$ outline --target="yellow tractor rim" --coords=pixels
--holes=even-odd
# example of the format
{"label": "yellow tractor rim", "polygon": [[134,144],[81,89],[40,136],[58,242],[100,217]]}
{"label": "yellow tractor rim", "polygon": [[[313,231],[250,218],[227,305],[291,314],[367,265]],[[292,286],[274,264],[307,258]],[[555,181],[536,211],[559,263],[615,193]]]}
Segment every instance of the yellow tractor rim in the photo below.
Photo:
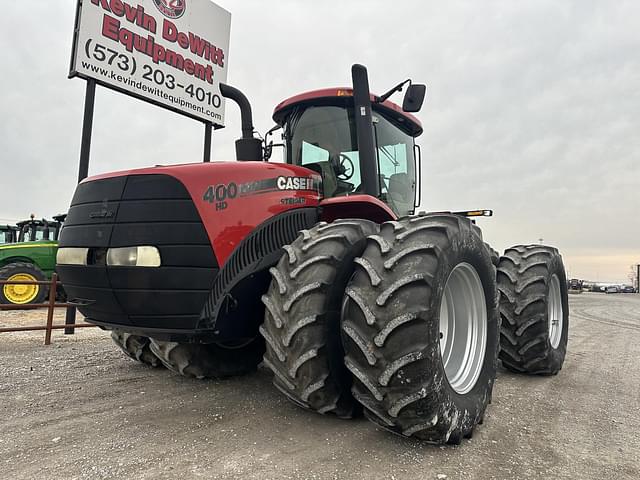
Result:
{"label": "yellow tractor rim", "polygon": [[[4,297],[11,303],[16,304],[29,304],[37,297],[40,287],[39,285],[25,285],[5,284],[3,288]],[[9,281],[37,281],[37,278],[30,274],[26,273],[19,273],[13,275],[6,280]]]}

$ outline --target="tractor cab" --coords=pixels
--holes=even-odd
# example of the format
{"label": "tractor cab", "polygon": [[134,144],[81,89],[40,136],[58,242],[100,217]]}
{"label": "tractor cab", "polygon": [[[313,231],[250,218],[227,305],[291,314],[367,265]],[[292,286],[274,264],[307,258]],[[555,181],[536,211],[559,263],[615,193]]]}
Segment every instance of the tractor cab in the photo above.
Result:
{"label": "tractor cab", "polygon": [[40,219],[35,219],[35,215],[31,215],[31,219],[22,221],[16,223],[17,227],[17,242],[47,241],[48,240],[57,241],[58,239],[63,220],[65,215],[54,217],[54,220]]}
{"label": "tractor cab", "polygon": [[[277,125],[268,132],[264,142],[254,137],[251,107],[245,95],[237,89],[225,84],[220,85],[221,94],[237,103],[241,112],[242,137],[236,141],[236,159],[244,161],[269,160],[274,144],[267,139],[276,130],[282,128],[286,163],[314,171],[322,177],[321,196],[325,199],[358,195],[358,201],[374,204],[381,201],[398,217],[414,213],[419,176],[419,150],[414,141],[423,131],[420,121],[410,113],[419,111],[424,101],[426,86],[405,80],[380,96],[372,95],[369,90],[367,70],[363,65],[352,65],[352,88],[336,88],[317,90],[289,98],[275,107],[273,118]],[[402,107],[390,102],[387,98],[403,89],[407,85]],[[345,200],[343,206],[350,202]]]}
{"label": "tractor cab", "polygon": [[[305,167],[320,174],[323,182],[322,193],[325,198],[363,194],[368,194],[378,198],[388,205],[398,217],[413,213],[415,206],[419,167],[419,151],[414,141],[423,131],[420,121],[409,112],[419,110],[424,98],[424,85],[409,85],[402,108],[386,99],[393,93],[402,89],[404,82],[380,97],[369,94],[365,70],[363,83],[354,72],[354,87],[322,89],[295,96],[280,103],[274,110],[273,119],[282,128],[286,163]],[[361,118],[370,115],[370,120]]]}

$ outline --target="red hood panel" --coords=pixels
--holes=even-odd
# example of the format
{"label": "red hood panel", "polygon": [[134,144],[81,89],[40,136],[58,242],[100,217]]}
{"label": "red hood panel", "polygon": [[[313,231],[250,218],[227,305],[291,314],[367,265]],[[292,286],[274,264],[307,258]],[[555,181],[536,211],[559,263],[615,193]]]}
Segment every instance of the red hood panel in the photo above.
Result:
{"label": "red hood panel", "polygon": [[87,178],[84,182],[125,175],[160,174],[172,176],[181,182],[188,190],[202,219],[219,264],[222,266],[235,248],[255,227],[273,216],[294,208],[318,206],[320,198],[321,177],[314,172],[301,167],[278,163],[258,162],[243,162],[231,161],[153,167],[102,174]]}

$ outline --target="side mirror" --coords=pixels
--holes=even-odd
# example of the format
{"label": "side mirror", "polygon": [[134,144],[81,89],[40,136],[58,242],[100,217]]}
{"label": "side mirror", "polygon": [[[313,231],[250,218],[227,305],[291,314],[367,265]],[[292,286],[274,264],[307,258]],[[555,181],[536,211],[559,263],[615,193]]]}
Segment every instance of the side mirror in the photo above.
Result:
{"label": "side mirror", "polygon": [[408,112],[418,112],[421,108],[424,101],[425,96],[426,92],[426,85],[422,84],[411,84],[407,89],[404,98],[402,107],[403,111]]}
{"label": "side mirror", "polygon": [[263,160],[268,162],[272,155],[274,146],[285,146],[281,143],[274,144],[272,137],[275,132],[283,127],[280,125],[276,125],[269,130],[265,135],[263,142]]}

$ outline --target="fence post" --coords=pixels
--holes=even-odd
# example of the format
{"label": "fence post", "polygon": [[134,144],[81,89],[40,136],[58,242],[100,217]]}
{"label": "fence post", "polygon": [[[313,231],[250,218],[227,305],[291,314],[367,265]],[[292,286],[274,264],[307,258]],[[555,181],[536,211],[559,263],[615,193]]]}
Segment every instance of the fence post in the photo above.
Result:
{"label": "fence post", "polygon": [[45,337],[45,345],[51,345],[51,335],[53,322],[53,318],[56,298],[56,294],[58,278],[56,273],[52,273],[51,282],[49,293],[49,297],[47,317],[47,321]]}

